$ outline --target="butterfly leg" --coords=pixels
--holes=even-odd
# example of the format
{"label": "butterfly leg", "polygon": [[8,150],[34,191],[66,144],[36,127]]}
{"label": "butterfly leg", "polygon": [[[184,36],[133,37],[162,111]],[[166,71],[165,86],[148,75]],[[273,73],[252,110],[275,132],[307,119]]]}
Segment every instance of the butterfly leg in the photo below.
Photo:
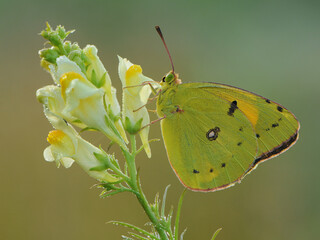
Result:
{"label": "butterfly leg", "polygon": [[150,82],[146,82],[150,87],[152,92],[155,96],[156,97],[159,93],[161,90],[161,89],[158,91],[154,88]]}
{"label": "butterfly leg", "polygon": [[143,84],[136,85],[132,85],[123,87],[123,89],[135,87],[140,87],[144,86],[148,84],[150,86],[151,90],[154,94],[158,94],[157,93],[156,89],[152,86],[152,82],[153,84],[154,82],[147,81],[145,82],[141,83]]}
{"label": "butterfly leg", "polygon": [[133,111],[133,112],[137,112],[138,111],[147,105],[148,103],[144,105],[143,105],[140,107],[134,110]]}
{"label": "butterfly leg", "polygon": [[[142,106],[137,109],[133,110],[133,112],[135,112],[143,108],[144,107],[150,102],[156,99],[161,91],[161,89],[157,92],[156,92],[154,97],[152,98],[148,98],[148,100],[147,104],[146,104]],[[152,86],[150,83],[148,83],[151,88],[152,89],[156,91]]]}
{"label": "butterfly leg", "polygon": [[152,110],[148,109],[147,108],[148,112],[157,113],[157,110]]}
{"label": "butterfly leg", "polygon": [[155,123],[164,119],[165,118],[166,118],[165,114],[164,116],[153,121],[152,121],[148,124],[142,127],[139,131],[140,131],[149,126],[150,126]]}

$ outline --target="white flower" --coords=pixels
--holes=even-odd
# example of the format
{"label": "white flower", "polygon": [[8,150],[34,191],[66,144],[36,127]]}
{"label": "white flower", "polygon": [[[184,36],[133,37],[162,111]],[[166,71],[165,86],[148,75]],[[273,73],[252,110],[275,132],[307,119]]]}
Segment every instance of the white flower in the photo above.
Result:
{"label": "white flower", "polygon": [[140,129],[150,123],[149,115],[146,107],[145,106],[152,91],[150,86],[147,83],[153,84],[154,87],[159,87],[158,83],[147,77],[142,74],[142,68],[138,65],[134,65],[128,60],[123,58],[119,57],[119,67],[118,69],[123,88],[123,96],[122,117],[125,124],[125,128],[129,133],[134,134],[139,132],[140,137],[146,153],[149,158],[151,157],[151,152],[148,139],[149,127],[146,127],[141,130]]}
{"label": "white flower", "polygon": [[98,52],[97,48],[93,45],[87,45],[83,50],[83,51],[88,59],[89,63],[87,67],[86,74],[88,78],[96,87],[100,87],[104,89],[106,94],[105,95],[105,101],[108,106],[109,116],[114,116],[119,118],[115,119],[115,124],[123,139],[128,142],[120,117],[120,106],[116,96],[116,89],[112,85],[110,77],[107,71],[99,58],[97,54]]}
{"label": "white flower", "polygon": [[116,127],[115,128],[114,122],[107,113],[104,105],[103,98],[105,92],[101,89],[96,88],[93,84],[85,79],[80,75],[74,72],[64,73],[60,79],[61,89],[61,94],[66,104],[66,105],[62,113],[65,117],[66,116],[74,117],[78,119],[89,127],[99,130],[104,133],[113,141],[117,143],[122,147],[125,148],[125,143]]}
{"label": "white flower", "polygon": [[38,100],[42,103],[54,113],[60,116],[73,124],[83,128],[87,127],[96,129],[102,132],[113,141],[120,145],[122,148],[126,148],[126,136],[120,120],[120,116],[117,117],[110,106],[115,105],[114,109],[118,109],[118,116],[120,109],[119,104],[116,98],[115,91],[111,89],[112,103],[106,97],[107,94],[104,88],[98,88],[88,80],[76,63],[73,62],[63,55],[57,59],[57,66],[53,65],[48,66],[51,70],[55,82],[61,86],[48,86],[38,90],[37,95]]}
{"label": "white flower", "polygon": [[100,181],[110,182],[114,182],[120,180],[112,175],[106,170],[96,171],[91,170],[94,168],[98,169],[101,164],[97,159],[94,154],[103,154],[103,152],[98,148],[81,138],[79,134],[69,125],[60,117],[54,114],[47,110],[45,110],[45,114],[48,119],[56,130],[49,132],[47,139],[51,145],[44,150],[44,156],[45,160],[50,162],[55,161],[59,168],[60,164],[67,168],[69,168],[75,161],[83,169],[92,177]]}

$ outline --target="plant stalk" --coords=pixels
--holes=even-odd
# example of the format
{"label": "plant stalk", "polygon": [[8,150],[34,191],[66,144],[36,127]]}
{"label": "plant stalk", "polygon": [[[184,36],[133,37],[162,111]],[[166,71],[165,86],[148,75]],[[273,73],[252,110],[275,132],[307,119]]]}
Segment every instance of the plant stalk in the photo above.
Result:
{"label": "plant stalk", "polygon": [[127,162],[128,168],[128,172],[130,177],[130,181],[129,183],[140,204],[144,210],[150,220],[158,233],[161,239],[162,240],[168,240],[167,234],[166,234],[165,230],[161,227],[160,223],[155,214],[152,210],[141,188],[137,174],[136,166],[135,162],[136,150],[136,140],[134,135],[130,135],[131,145],[131,153],[126,150],[123,149],[124,154]]}

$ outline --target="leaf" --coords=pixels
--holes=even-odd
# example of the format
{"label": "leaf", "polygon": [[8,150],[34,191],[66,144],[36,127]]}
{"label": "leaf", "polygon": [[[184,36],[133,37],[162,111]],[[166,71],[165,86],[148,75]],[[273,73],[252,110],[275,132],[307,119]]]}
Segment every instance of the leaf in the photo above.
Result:
{"label": "leaf", "polygon": [[183,240],[184,235],[187,230],[187,227],[181,234],[180,236],[180,240]]}
{"label": "leaf", "polygon": [[169,184],[165,189],[163,196],[161,210],[161,217],[164,217],[165,215],[165,208],[167,193],[168,189],[170,186]]}
{"label": "leaf", "polygon": [[159,217],[159,193],[156,193],[155,197],[154,204],[151,204],[151,208],[152,210],[155,214],[158,219]]}
{"label": "leaf", "polygon": [[125,192],[125,190],[114,190],[116,191],[105,192],[104,194],[104,192],[100,194],[100,197],[103,198],[109,197],[115,195],[119,193]]}
{"label": "leaf", "polygon": [[220,229],[217,229],[213,235],[213,238],[212,236],[211,240],[215,240],[215,239],[219,233],[222,229],[223,228],[218,228]]}
{"label": "leaf", "polygon": [[144,240],[148,240],[151,238],[146,238],[137,234],[130,232],[129,233],[130,235],[137,238],[138,239]]}
{"label": "leaf", "polygon": [[127,240],[135,240],[126,236],[122,235],[122,239]]}
{"label": "leaf", "polygon": [[111,223],[116,225],[120,225],[134,230],[151,238],[152,239],[158,240],[158,238],[157,238],[153,235],[146,231],[138,227],[131,224],[125,223],[126,222],[114,221],[111,221],[107,223]]}
{"label": "leaf", "polygon": [[98,88],[101,87],[99,85],[97,76],[95,71],[93,68],[91,76],[91,79],[90,79],[93,84]]}
{"label": "leaf", "polygon": [[175,238],[173,239],[178,240],[179,233],[178,229],[179,227],[179,223],[181,210],[183,199],[187,189],[184,189],[184,190],[181,195],[179,200],[176,216],[175,223],[174,232]]}

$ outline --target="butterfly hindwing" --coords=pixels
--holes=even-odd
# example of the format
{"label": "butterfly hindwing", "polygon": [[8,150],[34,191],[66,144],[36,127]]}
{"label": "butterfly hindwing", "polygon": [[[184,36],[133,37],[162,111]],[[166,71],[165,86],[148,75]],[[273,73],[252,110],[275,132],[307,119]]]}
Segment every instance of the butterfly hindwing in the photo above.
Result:
{"label": "butterfly hindwing", "polygon": [[221,84],[203,83],[189,83],[176,86],[174,93],[158,106],[164,109],[168,106],[177,110],[161,122],[163,136],[171,165],[184,185],[194,190],[205,191],[212,191],[225,188],[240,180],[261,161],[272,157],[291,145],[296,139],[299,125],[293,115],[283,107],[262,97],[249,92]]}

